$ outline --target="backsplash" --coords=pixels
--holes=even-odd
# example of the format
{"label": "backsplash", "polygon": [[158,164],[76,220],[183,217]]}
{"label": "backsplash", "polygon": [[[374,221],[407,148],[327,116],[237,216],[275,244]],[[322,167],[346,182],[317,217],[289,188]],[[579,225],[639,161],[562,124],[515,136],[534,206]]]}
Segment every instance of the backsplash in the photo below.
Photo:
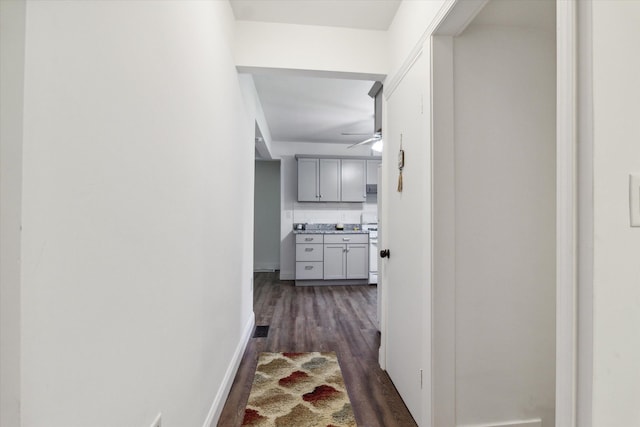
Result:
{"label": "backsplash", "polygon": [[377,199],[375,195],[371,195],[367,197],[367,202],[361,204],[347,203],[307,203],[295,202],[293,208],[293,223],[323,224],[348,223],[360,224],[361,220],[361,215],[363,212],[377,214]]}

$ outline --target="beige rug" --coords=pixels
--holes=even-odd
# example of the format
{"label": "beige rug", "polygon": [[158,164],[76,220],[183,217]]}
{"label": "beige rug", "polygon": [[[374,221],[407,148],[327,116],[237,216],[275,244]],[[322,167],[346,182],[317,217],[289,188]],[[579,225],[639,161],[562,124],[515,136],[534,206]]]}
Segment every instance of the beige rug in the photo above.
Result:
{"label": "beige rug", "polygon": [[260,353],[253,383],[242,426],[313,427],[346,427],[357,426],[335,352],[311,352],[309,353]]}

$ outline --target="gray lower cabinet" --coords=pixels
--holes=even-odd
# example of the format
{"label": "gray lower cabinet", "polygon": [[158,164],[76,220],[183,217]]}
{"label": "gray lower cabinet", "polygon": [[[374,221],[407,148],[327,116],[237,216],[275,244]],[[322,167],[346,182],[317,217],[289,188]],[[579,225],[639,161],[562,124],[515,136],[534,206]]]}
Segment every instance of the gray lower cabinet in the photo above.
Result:
{"label": "gray lower cabinet", "polygon": [[324,239],[322,234],[296,234],[296,280],[323,280],[323,243]]}
{"label": "gray lower cabinet", "polygon": [[364,279],[368,278],[368,234],[326,234],[324,240],[324,280],[351,279]]}
{"label": "gray lower cabinet", "polygon": [[324,244],[324,258],[326,261],[324,264],[324,280],[346,279],[346,245],[341,243],[335,243],[333,244]]}

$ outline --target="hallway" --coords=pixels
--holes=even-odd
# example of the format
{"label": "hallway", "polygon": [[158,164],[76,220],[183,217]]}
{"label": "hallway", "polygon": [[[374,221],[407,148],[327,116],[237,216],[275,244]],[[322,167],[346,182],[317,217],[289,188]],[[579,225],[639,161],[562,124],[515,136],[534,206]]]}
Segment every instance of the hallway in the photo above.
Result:
{"label": "hallway", "polygon": [[260,352],[281,351],[303,352],[308,351],[335,351],[338,356],[358,425],[369,427],[384,426],[411,426],[415,423],[387,375],[378,365],[379,334],[375,326],[376,306],[376,288],[371,286],[296,287],[290,282],[279,281],[276,273],[256,273],[254,285],[254,309],[256,317],[256,325],[270,325],[268,338],[252,338],[249,342],[218,424],[225,427],[237,426],[241,424],[255,369],[257,356]]}

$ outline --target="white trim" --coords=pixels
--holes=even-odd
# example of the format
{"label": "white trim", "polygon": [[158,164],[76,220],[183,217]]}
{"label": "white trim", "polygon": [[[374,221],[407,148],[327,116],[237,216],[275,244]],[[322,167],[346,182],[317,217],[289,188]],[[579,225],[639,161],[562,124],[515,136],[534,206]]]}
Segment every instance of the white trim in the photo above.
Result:
{"label": "white trim", "polygon": [[556,282],[557,286],[556,307],[556,425],[563,427],[576,427],[576,369],[577,261],[576,226],[577,222],[576,161],[577,149],[576,126],[577,121],[576,92],[577,79],[576,0],[557,1],[557,159],[557,265]]}
{"label": "white trim", "polygon": [[388,100],[418,58],[421,54],[424,46],[435,30],[445,18],[453,7],[459,0],[446,0],[443,4],[430,24],[425,30],[396,73],[385,81],[383,96]]}
{"label": "white trim", "polygon": [[455,3],[443,18],[443,20],[437,24],[435,31],[433,33],[434,36],[447,36],[456,37],[460,35],[475,18],[481,10],[485,7],[489,0],[456,0]]}
{"label": "white trim", "polygon": [[594,203],[593,184],[594,180],[593,141],[593,83],[592,70],[593,66],[592,41],[592,2],[577,2],[578,67],[577,86],[577,137],[579,141],[577,154],[578,178],[577,190],[578,194],[577,263],[578,286],[577,307],[577,321],[576,422],[581,427],[592,427],[593,347],[593,296],[594,224],[593,209]]}
{"label": "white trim", "polygon": [[245,326],[241,338],[230,362],[222,382],[214,399],[207,416],[202,427],[210,427],[217,424],[234,379],[238,369],[255,324],[255,314],[252,313],[249,320]]}
{"label": "white trim", "polygon": [[519,420],[506,422],[488,423],[464,425],[460,427],[542,427],[542,419],[530,419],[528,420]]}
{"label": "white trim", "polygon": [[432,414],[431,424],[435,426],[455,426],[455,359],[456,315],[455,294],[456,290],[455,251],[455,199],[454,100],[454,65],[453,60],[454,44],[452,36],[435,34],[432,38],[431,61],[431,148],[432,198],[431,202],[432,228],[432,310]]}

